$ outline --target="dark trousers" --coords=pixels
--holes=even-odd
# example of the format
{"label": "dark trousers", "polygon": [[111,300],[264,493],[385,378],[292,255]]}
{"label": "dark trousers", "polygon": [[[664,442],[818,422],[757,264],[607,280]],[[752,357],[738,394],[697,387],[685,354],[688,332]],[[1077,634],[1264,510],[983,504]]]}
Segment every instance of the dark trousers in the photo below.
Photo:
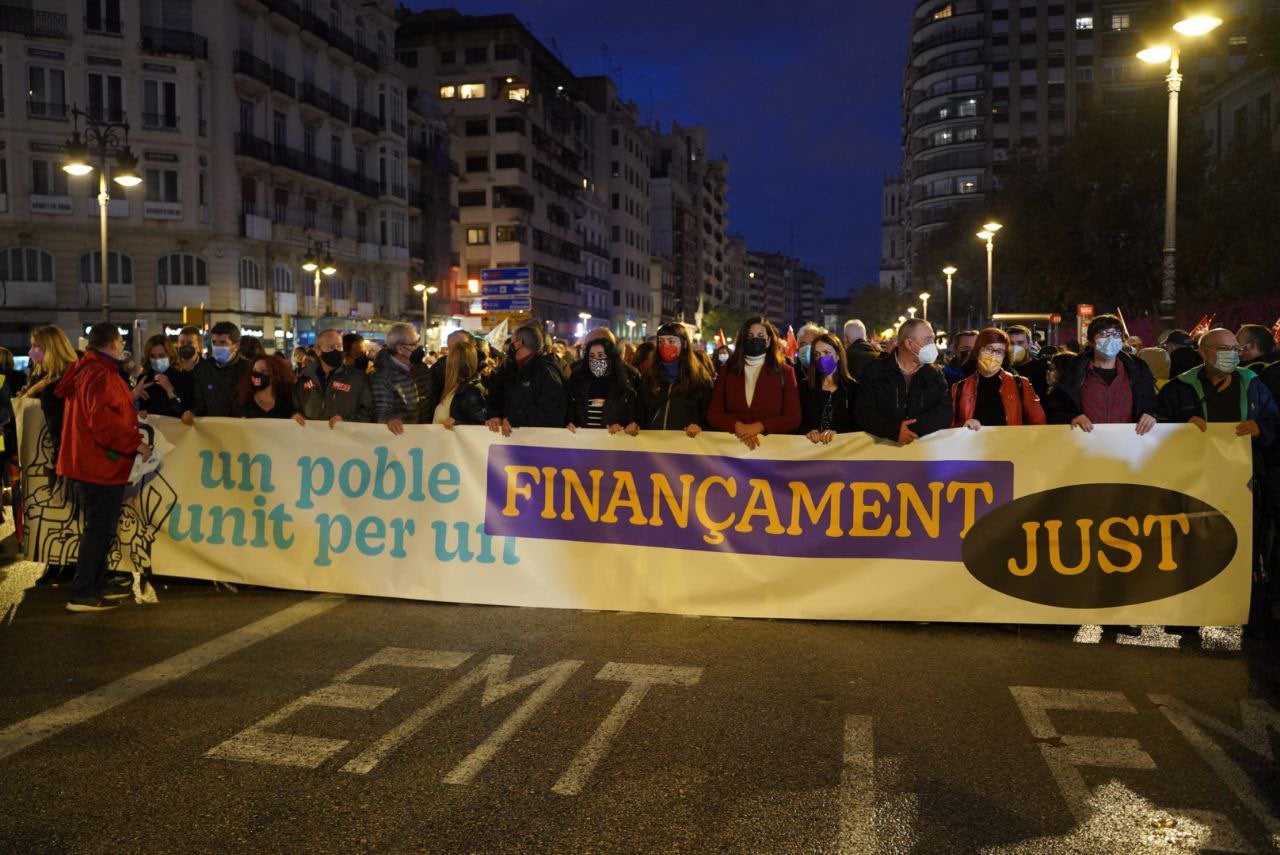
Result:
{"label": "dark trousers", "polygon": [[107,558],[110,546],[117,533],[117,527],[122,511],[126,485],[104,485],[72,480],[72,485],[83,522],[80,536],[76,569],[71,592],[71,599],[95,599],[101,596],[108,569]]}

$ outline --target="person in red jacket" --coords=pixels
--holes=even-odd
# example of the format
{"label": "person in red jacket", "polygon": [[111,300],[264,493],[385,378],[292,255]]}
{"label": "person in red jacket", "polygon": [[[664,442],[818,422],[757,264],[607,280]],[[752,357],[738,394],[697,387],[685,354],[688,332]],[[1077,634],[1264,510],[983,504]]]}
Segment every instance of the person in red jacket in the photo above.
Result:
{"label": "person in red jacket", "polygon": [[976,355],[977,369],[966,378],[951,387],[953,410],[952,427],[965,427],[975,431],[984,426],[1046,425],[1046,416],[1031,382],[1008,371],[1010,360],[1010,339],[1003,330],[988,327],[980,332],[975,341],[973,351]]}
{"label": "person in red jacket", "polygon": [[801,423],[801,406],[795,374],[782,355],[778,331],[766,317],[754,317],[747,320],[740,329],[735,350],[718,374],[708,407],[707,420],[713,429],[734,433],[749,449],[758,448],[762,434],[793,433]]}
{"label": "person in red jacket", "polygon": [[107,556],[122,510],[125,490],[136,454],[149,458],[152,450],[142,443],[132,397],[121,373],[125,345],[115,323],[98,323],[88,331],[88,351],[65,372],[54,392],[65,401],[64,421],[56,474],[68,479],[83,519],[75,574],[66,610],[74,612],[101,611],[116,607],[128,592],[103,590],[107,577]]}

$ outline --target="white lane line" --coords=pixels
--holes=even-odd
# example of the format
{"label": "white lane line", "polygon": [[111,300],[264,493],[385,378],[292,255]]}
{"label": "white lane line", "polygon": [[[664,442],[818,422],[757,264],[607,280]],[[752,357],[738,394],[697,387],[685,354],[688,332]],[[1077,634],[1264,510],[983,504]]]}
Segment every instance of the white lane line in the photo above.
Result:
{"label": "white lane line", "polygon": [[840,812],[840,833],[839,852],[843,855],[869,855],[878,851],[875,823],[875,768],[872,717],[849,714],[845,719],[844,738],[844,753],[839,796]]}
{"label": "white lane line", "polygon": [[117,680],[100,688],[70,700],[59,706],[0,729],[0,759],[6,758],[35,744],[193,672],[336,607],[348,599],[344,596],[321,594]]}

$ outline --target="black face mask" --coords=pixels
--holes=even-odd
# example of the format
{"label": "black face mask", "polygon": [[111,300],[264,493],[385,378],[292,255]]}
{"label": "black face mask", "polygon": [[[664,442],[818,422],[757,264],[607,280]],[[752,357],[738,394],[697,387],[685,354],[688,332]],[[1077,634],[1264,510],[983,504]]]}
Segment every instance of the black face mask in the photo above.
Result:
{"label": "black face mask", "polygon": [[343,356],[342,351],[334,350],[321,353],[320,358],[325,365],[331,368],[335,368],[340,367],[343,363]]}
{"label": "black face mask", "polygon": [[270,385],[271,379],[271,375],[267,373],[254,371],[250,375],[250,380],[251,384],[254,388],[259,390],[264,389]]}
{"label": "black face mask", "polygon": [[409,362],[412,364],[420,364],[424,361],[425,355],[425,349],[422,347],[418,347],[413,350],[409,356]]}
{"label": "black face mask", "polygon": [[370,361],[367,356],[361,356],[352,361],[353,367],[362,372],[366,372]]}
{"label": "black face mask", "polygon": [[764,355],[768,349],[768,338],[748,337],[743,345],[743,350],[746,356],[755,357]]}
{"label": "black face mask", "polygon": [[196,347],[189,345],[183,345],[177,348],[177,353],[180,359],[184,361],[188,361],[195,357],[196,353]]}

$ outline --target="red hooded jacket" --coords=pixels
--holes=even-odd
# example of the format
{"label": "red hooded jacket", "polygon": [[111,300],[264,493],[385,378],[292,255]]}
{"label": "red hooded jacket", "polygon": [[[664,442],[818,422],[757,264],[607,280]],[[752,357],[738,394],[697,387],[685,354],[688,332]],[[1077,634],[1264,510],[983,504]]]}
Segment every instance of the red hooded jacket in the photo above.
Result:
{"label": "red hooded jacket", "polygon": [[91,349],[68,369],[56,386],[55,394],[66,402],[57,471],[59,476],[102,485],[122,485],[128,483],[135,455],[141,442],[136,411],[128,388],[114,359]]}

